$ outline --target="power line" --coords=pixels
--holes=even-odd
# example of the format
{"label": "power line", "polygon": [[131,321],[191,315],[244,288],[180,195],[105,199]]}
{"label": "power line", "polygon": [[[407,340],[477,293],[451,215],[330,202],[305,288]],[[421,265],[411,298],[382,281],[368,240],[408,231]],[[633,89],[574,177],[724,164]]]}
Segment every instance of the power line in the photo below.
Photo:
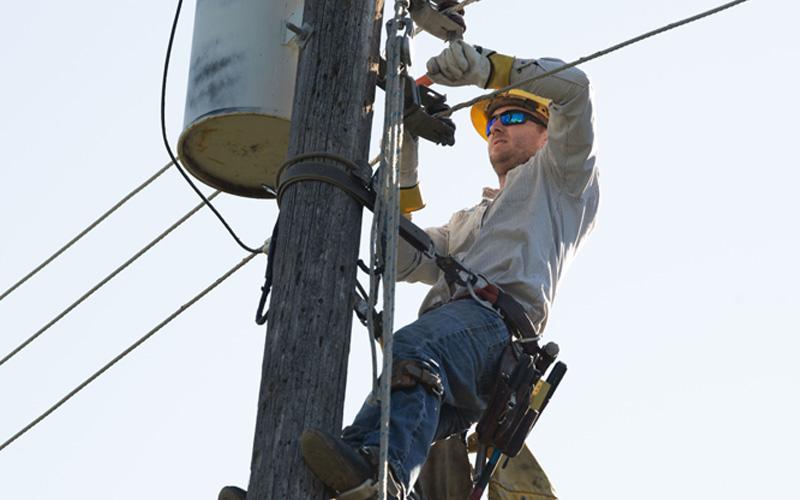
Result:
{"label": "power line", "polygon": [[[173,224],[121,265],[100,281],[88,291],[36,332],[24,341],[4,357],[0,361],[0,367],[17,354],[56,323],[93,294],[131,264],[148,251],[179,226],[204,207],[205,203],[200,203]],[[211,200],[218,195],[221,191],[216,191],[209,196]]]}
{"label": "power line", "polygon": [[167,170],[172,164],[172,162],[168,163],[149,178],[129,193],[67,243],[25,276],[0,295],[0,301],[1,301],[19,287],[49,264],[98,225],[109,216],[134,196],[146,187]]}
{"label": "power line", "polygon": [[449,111],[441,113],[444,115],[449,115],[459,110],[473,105],[481,101],[492,98],[507,91],[553,75],[569,68],[574,67],[654,36],[701,19],[731,8],[749,0],[735,0],[704,12],[664,26],[625,41],[590,55],[581,58],[549,71],[519,82],[455,105]]}
{"label": "power line", "polygon": [[160,323],[101,368],[81,383],[56,403],[3,443],[0,446],[0,452],[43,420],[61,406],[96,379],[114,365],[142,344],[196,302],[254,258],[258,254],[250,254],[243,259],[232,268],[221,276],[197,295],[181,306]]}

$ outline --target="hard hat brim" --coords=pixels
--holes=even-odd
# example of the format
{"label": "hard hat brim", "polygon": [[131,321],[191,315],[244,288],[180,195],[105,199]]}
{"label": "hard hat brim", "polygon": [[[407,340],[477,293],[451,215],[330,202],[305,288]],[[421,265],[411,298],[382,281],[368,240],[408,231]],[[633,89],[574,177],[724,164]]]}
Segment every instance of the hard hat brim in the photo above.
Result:
{"label": "hard hat brim", "polygon": [[[526,101],[531,102],[544,107],[548,109],[551,100],[542,97],[532,93],[519,89],[512,89],[492,98],[480,101],[472,106],[470,112],[471,121],[476,131],[484,140],[489,140],[486,136],[486,127],[489,117],[489,111],[501,106],[492,106],[496,103],[502,106],[507,105],[514,105],[516,101],[520,102],[520,107],[527,108],[532,106],[523,104]],[[547,123],[549,116],[539,116]]]}

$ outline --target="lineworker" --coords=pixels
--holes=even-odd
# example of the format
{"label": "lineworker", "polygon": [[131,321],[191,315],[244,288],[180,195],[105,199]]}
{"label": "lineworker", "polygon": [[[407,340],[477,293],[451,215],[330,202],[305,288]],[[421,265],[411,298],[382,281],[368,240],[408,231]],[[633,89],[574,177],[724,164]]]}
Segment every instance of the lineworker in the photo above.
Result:
{"label": "lineworker", "polygon": [[[489,160],[500,183],[496,189],[485,188],[482,200],[474,207],[455,213],[446,225],[425,230],[435,243],[438,252],[454,256],[522,303],[539,332],[544,329],[559,279],[593,227],[599,198],[589,80],[581,70],[572,68],[473,106],[471,118],[476,129],[487,142]],[[414,485],[433,441],[464,431],[477,422],[490,396],[500,355],[510,341],[508,329],[498,314],[477,302],[463,289],[450,289],[436,264],[403,242],[398,249],[398,280],[433,285],[421,305],[419,319],[395,333],[389,442],[390,494],[402,500]],[[322,482],[338,493],[350,490],[376,476],[379,439],[380,404],[375,393],[369,396],[352,424],[339,437],[311,428],[301,435],[301,449],[307,465]],[[475,85],[482,88],[500,88],[564,65],[557,59],[517,59],[457,41],[427,62],[428,73],[433,82],[449,86]],[[422,205],[417,182],[417,142],[406,136],[401,177],[401,209],[407,216]],[[459,174],[472,165],[458,165]]]}

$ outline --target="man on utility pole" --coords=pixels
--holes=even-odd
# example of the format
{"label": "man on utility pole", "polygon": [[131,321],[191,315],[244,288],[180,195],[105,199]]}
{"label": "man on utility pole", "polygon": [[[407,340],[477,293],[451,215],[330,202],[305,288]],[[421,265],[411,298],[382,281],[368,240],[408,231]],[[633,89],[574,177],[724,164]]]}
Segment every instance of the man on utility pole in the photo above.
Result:
{"label": "man on utility pole", "polygon": [[[388,458],[393,498],[404,499],[415,483],[434,440],[464,432],[479,419],[490,401],[498,367],[515,333],[519,345],[536,343],[546,324],[559,279],[593,227],[599,200],[598,176],[595,161],[593,114],[588,77],[576,67],[548,76],[548,72],[565,64],[555,59],[517,59],[457,41],[427,63],[429,76],[434,82],[450,86],[473,85],[483,88],[501,88],[518,82],[519,86],[472,107],[472,124],[487,143],[489,161],[498,179],[498,189],[485,189],[480,204],[456,213],[446,225],[425,230],[435,248],[435,254],[455,257],[484,283],[479,287],[473,282],[457,285],[444,268],[441,260],[405,244],[398,251],[398,279],[433,285],[420,308],[420,319],[396,332],[392,361],[391,386]],[[308,429],[301,438],[303,457],[316,476],[338,494],[362,489],[378,469],[377,450],[381,435],[379,401],[376,394],[369,395],[353,423],[340,434],[324,429]],[[400,186],[416,186],[416,164],[403,162]],[[417,158],[413,152],[403,158]]]}
{"label": "man on utility pole", "polygon": [[[351,325],[355,269],[358,256],[362,207],[344,192],[326,183],[302,182],[289,187],[282,197],[276,248],[273,291],[270,304],[249,485],[248,500],[301,500],[325,498],[323,487],[302,464],[297,441],[303,429],[311,426],[334,430],[341,429]],[[367,162],[378,61],[378,52],[383,6],[382,0],[355,0],[343,3],[305,0],[303,23],[311,31],[299,55],[288,158],[310,153],[329,153],[363,165]],[[327,157],[317,159],[345,168],[342,163]]]}

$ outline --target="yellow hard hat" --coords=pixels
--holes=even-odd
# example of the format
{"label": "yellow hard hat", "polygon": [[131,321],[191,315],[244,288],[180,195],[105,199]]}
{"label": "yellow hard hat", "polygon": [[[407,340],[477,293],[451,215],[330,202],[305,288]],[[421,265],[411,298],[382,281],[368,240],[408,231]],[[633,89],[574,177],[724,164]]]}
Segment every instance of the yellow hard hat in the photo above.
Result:
{"label": "yellow hard hat", "polygon": [[486,128],[489,117],[493,111],[500,107],[512,105],[528,109],[538,118],[547,124],[549,120],[549,105],[551,100],[523,90],[517,89],[512,89],[492,98],[480,101],[471,107],[471,120],[475,129],[484,140],[487,140],[486,133]]}

